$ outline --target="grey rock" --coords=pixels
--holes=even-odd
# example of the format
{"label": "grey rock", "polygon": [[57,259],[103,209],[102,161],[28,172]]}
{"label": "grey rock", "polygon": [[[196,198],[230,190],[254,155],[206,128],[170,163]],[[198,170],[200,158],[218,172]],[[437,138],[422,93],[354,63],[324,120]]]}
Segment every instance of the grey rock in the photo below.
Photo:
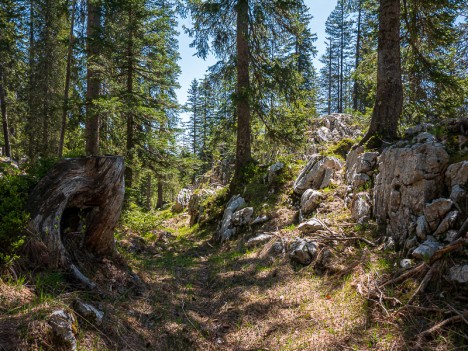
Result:
{"label": "grey rock", "polygon": [[252,207],[247,207],[233,213],[232,218],[232,224],[235,226],[243,226],[248,224],[251,220],[254,211]]}
{"label": "grey rock", "polygon": [[361,192],[353,196],[350,207],[351,213],[352,218],[361,224],[366,222],[370,219],[371,215],[371,203],[369,194],[366,192]]}
{"label": "grey rock", "polygon": [[410,234],[411,224],[415,223],[415,219],[424,214],[425,204],[441,197],[445,190],[444,181],[444,173],[449,161],[449,157],[443,145],[438,143],[423,143],[400,148],[393,146],[388,148],[383,151],[378,160],[379,164],[379,173],[375,176],[373,212],[378,222],[387,225],[387,235],[393,236],[403,246],[405,240]]}
{"label": "grey rock", "polygon": [[429,123],[423,123],[406,129],[405,134],[404,132],[406,138],[412,137],[423,132],[426,132],[434,127],[434,125]]}
{"label": "grey rock", "polygon": [[313,242],[303,239],[298,238],[291,246],[291,251],[289,255],[291,259],[303,265],[309,265],[315,257],[317,253],[317,245]]}
{"label": "grey rock", "polygon": [[301,211],[305,214],[307,214],[317,209],[324,197],[322,193],[316,190],[311,189],[307,189],[302,195],[300,205]]}
{"label": "grey rock", "polygon": [[83,318],[87,321],[92,323],[98,326],[102,324],[104,313],[93,306],[91,304],[85,303],[79,300],[76,300],[73,305],[73,307],[76,312],[79,316]]}
{"label": "grey rock", "polygon": [[402,259],[400,262],[400,267],[406,270],[412,267],[413,265],[413,261],[410,259]]}
{"label": "grey rock", "polygon": [[377,163],[377,159],[380,153],[376,152],[364,152],[364,148],[365,147],[361,146],[351,150],[348,154],[346,160],[346,179],[348,184],[355,188],[363,185],[370,180],[368,173],[372,172],[375,168]]}
{"label": "grey rock", "polygon": [[330,185],[330,180],[335,171],[341,170],[342,166],[341,162],[335,157],[322,156],[318,155],[313,155],[294,183],[294,192],[299,195],[301,195],[308,189],[320,189]]}
{"label": "grey rock", "polygon": [[278,241],[273,244],[271,251],[275,253],[275,254],[279,254],[283,252],[285,248],[283,242],[279,241]]}
{"label": "grey rock", "polygon": [[48,318],[48,324],[52,327],[53,333],[57,340],[59,340],[62,345],[67,347],[67,350],[71,350],[73,351],[77,350],[77,341],[74,332],[77,322],[75,316],[70,312],[62,309],[53,312]]}
{"label": "grey rock", "polygon": [[316,219],[314,218],[302,223],[298,226],[298,230],[302,232],[303,233],[312,233],[318,231],[316,230],[321,230],[325,229],[322,223]]}
{"label": "grey rock", "polygon": [[454,228],[455,225],[460,214],[458,211],[450,211],[445,217],[439,225],[433,235],[437,236],[441,235],[445,233],[449,230]]}
{"label": "grey rock", "polygon": [[224,212],[222,222],[221,220],[219,228],[217,232],[217,237],[218,241],[223,242],[228,240],[236,234],[236,230],[232,222],[234,212],[235,212],[246,204],[244,199],[240,195],[236,195],[231,198],[227,204]]}
{"label": "grey rock", "polygon": [[268,221],[269,219],[269,217],[265,215],[263,216],[258,216],[253,220],[251,224],[253,225],[262,224]]}
{"label": "grey rock", "polygon": [[450,268],[449,273],[449,277],[451,281],[453,281],[464,284],[468,282],[468,265],[464,264],[466,265],[457,265]]}
{"label": "grey rock", "polygon": [[191,189],[185,188],[180,190],[176,198],[175,205],[174,203],[173,210],[175,212],[180,212],[184,210],[184,209],[188,207],[192,193]]}
{"label": "grey rock", "polygon": [[446,233],[444,241],[450,243],[454,241],[458,234],[458,231],[456,230],[450,230]]}
{"label": "grey rock", "polygon": [[270,234],[264,233],[262,234],[261,234],[249,239],[246,243],[245,246],[251,248],[249,247],[253,247],[264,244],[270,241],[274,236]]}
{"label": "grey rock", "polygon": [[384,248],[386,250],[394,250],[396,246],[395,241],[393,238],[394,237],[389,236],[391,237],[387,237],[386,241],[385,239]]}
{"label": "grey rock", "polygon": [[415,236],[408,239],[407,240],[405,244],[405,248],[408,250],[413,248],[417,246],[418,242],[417,237],[416,238]]}
{"label": "grey rock", "polygon": [[190,224],[191,226],[197,223],[201,217],[204,211],[203,202],[210,196],[214,195],[216,192],[212,189],[200,189],[192,193],[188,206],[188,213],[190,216]]}
{"label": "grey rock", "polygon": [[450,198],[456,205],[460,210],[466,213],[468,210],[468,193],[462,186],[457,184],[452,187],[451,191]]}
{"label": "grey rock", "polygon": [[425,206],[424,210],[424,214],[429,227],[431,231],[436,230],[440,222],[447,214],[453,206],[453,201],[449,199],[441,198],[433,201]]}
{"label": "grey rock", "polygon": [[442,245],[433,238],[434,237],[428,236],[428,239],[425,241],[414,250],[412,254],[415,258],[422,260],[428,261],[434,254],[434,253],[442,247]]}
{"label": "grey rock", "polygon": [[272,165],[268,168],[268,172],[267,177],[268,183],[272,183],[278,174],[285,166],[285,164],[281,162],[276,162],[276,163]]}
{"label": "grey rock", "polygon": [[428,224],[424,216],[419,216],[416,223],[416,233],[417,237],[421,239],[421,240],[425,240],[427,235],[430,233],[429,225]]}
{"label": "grey rock", "polygon": [[451,188],[456,185],[460,185],[464,187],[468,186],[468,161],[463,161],[456,163],[449,166],[445,174],[448,187]]}
{"label": "grey rock", "polygon": [[432,143],[437,142],[437,139],[431,134],[427,132],[422,132],[415,137],[414,140],[417,143]]}

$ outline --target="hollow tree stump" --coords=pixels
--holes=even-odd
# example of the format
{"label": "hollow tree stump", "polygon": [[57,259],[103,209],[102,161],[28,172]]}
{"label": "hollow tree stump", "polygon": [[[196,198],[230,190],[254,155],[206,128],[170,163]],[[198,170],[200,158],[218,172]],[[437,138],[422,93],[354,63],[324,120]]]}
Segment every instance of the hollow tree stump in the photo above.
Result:
{"label": "hollow tree stump", "polygon": [[[79,237],[78,250],[87,251],[99,256],[106,256],[111,255],[115,252],[114,229],[119,219],[124,197],[124,157],[87,157],[62,160],[56,164],[34,189],[29,199],[28,208],[31,215],[30,228],[33,232],[38,234],[50,252],[49,265],[70,269],[73,273],[77,268],[72,262],[73,252],[69,252],[65,244],[68,236],[74,235]],[[81,279],[78,274],[73,274]]]}

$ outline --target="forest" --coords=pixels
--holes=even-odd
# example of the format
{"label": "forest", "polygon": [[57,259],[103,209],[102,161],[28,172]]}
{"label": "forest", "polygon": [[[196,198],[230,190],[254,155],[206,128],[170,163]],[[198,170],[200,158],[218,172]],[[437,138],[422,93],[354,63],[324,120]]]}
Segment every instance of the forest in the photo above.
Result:
{"label": "forest", "polygon": [[[462,0],[330,0],[334,6],[325,23],[325,37],[319,37],[311,24],[319,9],[312,1],[281,0],[0,0],[0,109],[3,127],[0,136],[0,350],[462,350],[468,346],[468,4]],[[189,48],[197,58],[214,62],[203,75],[192,80],[185,101],[180,101],[182,52],[189,50],[179,44],[182,33],[190,38]]]}

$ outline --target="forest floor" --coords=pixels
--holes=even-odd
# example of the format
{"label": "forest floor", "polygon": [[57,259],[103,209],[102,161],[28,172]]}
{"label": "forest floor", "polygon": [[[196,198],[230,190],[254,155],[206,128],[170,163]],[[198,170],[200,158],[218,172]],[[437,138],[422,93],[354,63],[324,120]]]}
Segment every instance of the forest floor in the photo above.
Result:
{"label": "forest floor", "polygon": [[[77,299],[89,303],[105,313],[102,324],[97,324],[78,315],[78,322],[75,326],[79,351],[102,351],[107,350],[132,351],[225,350],[229,351],[304,350],[466,350],[468,324],[444,325],[422,338],[417,336],[463,308],[463,300],[453,301],[447,298],[435,287],[413,298],[423,276],[416,275],[397,285],[391,285],[380,291],[377,285],[402,273],[399,267],[400,255],[392,249],[386,249],[374,224],[362,225],[355,224],[343,202],[347,187],[341,182],[322,191],[326,198],[313,215],[325,223],[329,231],[309,238],[317,242],[319,250],[316,261],[306,267],[293,263],[287,253],[275,253],[271,249],[274,242],[304,236],[297,228],[298,214],[291,197],[292,182],[302,164],[296,164],[285,181],[272,189],[263,182],[263,170],[255,181],[245,185],[244,193],[258,213],[268,213],[269,221],[259,227],[247,228],[234,240],[220,245],[211,240],[227,200],[222,197],[212,201],[203,225],[189,226],[189,215],[185,212],[176,215],[169,210],[150,213],[126,209],[116,235],[118,253],[114,259],[99,259],[74,253],[81,270],[97,284],[98,288],[91,292],[76,284],[62,271],[40,268],[40,264],[25,266],[0,278],[0,351],[59,350],[48,321],[50,314],[60,309],[71,310]],[[265,245],[250,249],[245,245],[248,238],[263,232],[274,233],[274,239]],[[40,262],[40,247],[32,246],[32,257]],[[318,259],[328,249],[331,254],[326,265]],[[462,294],[453,287],[445,292],[450,296]],[[339,240],[330,239],[330,233],[339,233]]]}
{"label": "forest floor", "polygon": [[[359,286],[391,272],[395,257],[383,250],[376,250],[360,242],[335,245],[334,269],[323,270],[313,265],[305,267],[293,265],[287,256],[269,254],[265,248],[246,249],[241,239],[218,247],[210,241],[214,228],[188,227],[188,215],[182,214],[164,221],[164,227],[155,240],[148,241],[135,233],[127,232],[121,234],[118,246],[122,264],[108,270],[103,289],[109,293],[99,294],[82,291],[71,285],[60,272],[47,272],[37,275],[33,284],[17,279],[15,283],[0,283],[0,350],[54,350],[46,320],[51,311],[68,306],[77,298],[90,302],[105,312],[104,323],[99,326],[81,321],[78,333],[78,350],[322,350],[414,350],[415,335],[433,325],[433,316],[426,316],[424,311],[387,312],[392,308],[391,301],[386,301],[380,306],[359,293]],[[463,335],[454,330],[438,334],[422,348],[429,350],[463,350]],[[294,236],[296,229],[290,224],[294,211],[281,210],[277,218],[284,223],[278,232],[283,236]],[[143,283],[137,289],[120,286],[119,274],[129,269],[137,274]],[[400,297],[414,289],[414,282],[400,291]]]}

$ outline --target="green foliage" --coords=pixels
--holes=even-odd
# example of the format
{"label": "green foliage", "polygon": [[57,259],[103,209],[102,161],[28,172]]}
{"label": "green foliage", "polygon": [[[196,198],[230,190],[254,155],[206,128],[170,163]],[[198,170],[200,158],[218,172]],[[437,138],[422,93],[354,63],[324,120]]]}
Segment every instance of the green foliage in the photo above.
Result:
{"label": "green foliage", "polygon": [[24,232],[29,216],[25,208],[29,193],[33,183],[30,178],[11,170],[0,176],[0,264],[7,263],[13,259],[18,249],[22,245],[25,236]]}
{"label": "green foliage", "polygon": [[156,229],[161,223],[165,219],[170,218],[170,211],[164,211],[159,213],[151,211],[146,211],[134,203],[130,203],[127,209],[123,213],[121,219],[123,226],[127,228],[131,231],[139,234],[144,237],[150,235],[152,231]]}

